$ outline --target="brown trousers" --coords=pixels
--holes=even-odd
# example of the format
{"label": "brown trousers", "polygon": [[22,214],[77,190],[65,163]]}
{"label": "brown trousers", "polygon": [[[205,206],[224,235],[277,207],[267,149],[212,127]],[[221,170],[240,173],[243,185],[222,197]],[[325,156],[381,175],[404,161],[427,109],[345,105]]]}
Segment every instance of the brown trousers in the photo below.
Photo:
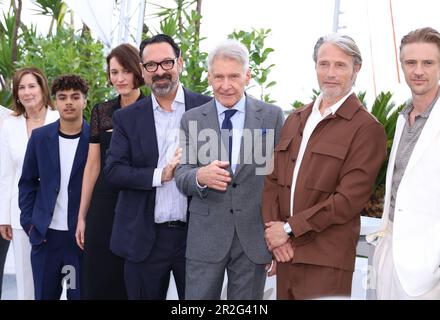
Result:
{"label": "brown trousers", "polygon": [[348,299],[351,295],[351,289],[353,272],[335,268],[322,266],[305,264],[277,263],[277,300],[299,300],[308,299],[335,298]]}

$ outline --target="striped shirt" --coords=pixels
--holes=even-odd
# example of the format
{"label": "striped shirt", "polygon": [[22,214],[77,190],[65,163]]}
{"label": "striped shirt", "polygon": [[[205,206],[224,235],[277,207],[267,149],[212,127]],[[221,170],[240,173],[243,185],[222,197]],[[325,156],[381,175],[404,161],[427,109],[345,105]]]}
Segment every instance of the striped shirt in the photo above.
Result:
{"label": "striped shirt", "polygon": [[180,220],[186,222],[187,202],[187,197],[179,191],[174,179],[161,184],[161,177],[163,169],[173,157],[175,152],[179,145],[179,133],[180,123],[182,116],[185,111],[185,101],[183,87],[179,84],[175,99],[172,104],[172,112],[167,112],[161,107],[154,96],[152,95],[153,110],[157,139],[159,155],[157,169],[155,169],[153,179],[153,187],[156,187],[155,210],[154,214],[155,218],[155,223],[161,223]]}

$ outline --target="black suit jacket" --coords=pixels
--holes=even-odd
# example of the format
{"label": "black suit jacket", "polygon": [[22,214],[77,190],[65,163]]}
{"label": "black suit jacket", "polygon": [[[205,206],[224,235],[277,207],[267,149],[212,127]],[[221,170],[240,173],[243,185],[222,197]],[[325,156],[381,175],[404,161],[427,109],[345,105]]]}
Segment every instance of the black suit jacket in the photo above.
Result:
{"label": "black suit jacket", "polygon": [[[156,188],[152,186],[154,170],[156,169],[159,156],[151,96],[147,96],[128,107],[115,112],[113,116],[113,132],[104,170],[110,184],[120,190],[115,211],[115,216],[110,244],[110,248],[115,254],[133,262],[139,262],[147,259],[155,240],[154,215]],[[202,105],[213,98],[184,89],[186,110]]]}

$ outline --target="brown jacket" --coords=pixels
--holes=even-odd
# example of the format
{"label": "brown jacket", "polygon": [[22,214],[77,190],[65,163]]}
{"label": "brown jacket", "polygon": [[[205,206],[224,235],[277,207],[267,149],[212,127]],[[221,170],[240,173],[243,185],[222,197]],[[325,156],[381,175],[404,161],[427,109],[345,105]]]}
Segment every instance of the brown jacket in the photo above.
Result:
{"label": "brown jacket", "polygon": [[301,263],[333,267],[353,271],[357,244],[360,228],[360,213],[370,197],[374,181],[386,155],[386,135],[383,127],[365,108],[353,93],[341,106],[334,115],[330,115],[317,125],[308,142],[298,175],[295,190],[295,199],[292,218],[289,213],[292,176],[299,149],[305,124],[312,110],[313,103],[293,112],[287,119],[282,129],[279,141],[274,151],[274,171],[266,177],[263,194],[263,221],[289,221],[294,234],[293,241],[295,251],[292,263]]}

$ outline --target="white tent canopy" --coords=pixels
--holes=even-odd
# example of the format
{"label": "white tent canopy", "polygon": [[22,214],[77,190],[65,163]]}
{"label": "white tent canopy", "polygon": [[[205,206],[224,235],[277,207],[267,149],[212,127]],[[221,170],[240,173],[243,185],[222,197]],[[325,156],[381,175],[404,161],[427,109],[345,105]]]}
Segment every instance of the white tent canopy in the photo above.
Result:
{"label": "white tent canopy", "polygon": [[[133,43],[138,45],[141,40],[145,6],[145,0],[124,0],[120,1],[98,0],[64,0],[67,4],[81,19],[90,29],[93,35],[99,39],[105,46],[107,50],[116,45],[126,42]],[[116,16],[119,12],[119,18]]]}

